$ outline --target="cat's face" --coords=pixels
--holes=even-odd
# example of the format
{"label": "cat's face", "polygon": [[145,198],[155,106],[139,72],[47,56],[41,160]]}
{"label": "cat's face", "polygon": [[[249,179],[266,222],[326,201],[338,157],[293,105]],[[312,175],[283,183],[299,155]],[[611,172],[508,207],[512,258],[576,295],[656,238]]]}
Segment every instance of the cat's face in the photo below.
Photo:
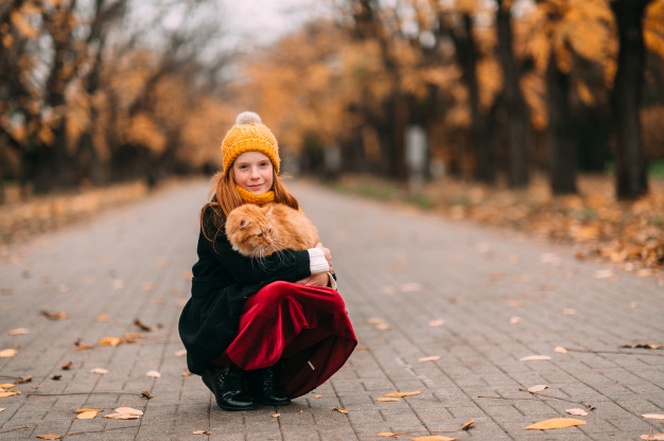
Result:
{"label": "cat's face", "polygon": [[264,257],[271,254],[276,250],[274,242],[275,240],[275,232],[269,214],[269,207],[259,207],[254,205],[248,204],[244,209],[231,212],[226,222],[226,229],[229,236],[229,240],[235,250],[246,256],[253,257]]}

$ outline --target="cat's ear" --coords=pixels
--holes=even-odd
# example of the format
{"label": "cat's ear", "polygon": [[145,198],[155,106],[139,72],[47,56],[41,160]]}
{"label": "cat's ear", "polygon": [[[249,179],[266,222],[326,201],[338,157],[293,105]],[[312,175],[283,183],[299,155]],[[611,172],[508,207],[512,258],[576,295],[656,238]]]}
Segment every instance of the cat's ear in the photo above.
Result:
{"label": "cat's ear", "polygon": [[241,220],[240,224],[240,228],[243,229],[248,227],[251,223],[252,222],[248,219],[245,218]]}

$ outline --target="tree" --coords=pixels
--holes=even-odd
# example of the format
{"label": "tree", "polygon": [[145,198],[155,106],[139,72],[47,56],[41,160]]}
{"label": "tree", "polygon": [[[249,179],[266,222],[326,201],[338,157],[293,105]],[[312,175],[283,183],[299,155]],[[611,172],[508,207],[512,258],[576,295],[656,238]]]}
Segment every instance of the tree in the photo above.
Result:
{"label": "tree", "polygon": [[615,166],[616,194],[619,199],[634,200],[648,192],[647,166],[644,153],[639,116],[643,78],[645,54],[643,20],[646,8],[653,0],[611,0],[610,5],[617,23],[619,42],[618,62],[612,96],[612,104],[615,132]]}
{"label": "tree", "polygon": [[526,105],[520,85],[520,71],[514,54],[513,43],[511,10],[514,0],[496,0],[498,6],[496,14],[496,28],[498,44],[497,54],[503,73],[503,92],[502,99],[507,121],[507,135],[509,158],[508,182],[511,187],[516,188],[525,187],[529,182],[529,162],[527,133],[529,125]]}

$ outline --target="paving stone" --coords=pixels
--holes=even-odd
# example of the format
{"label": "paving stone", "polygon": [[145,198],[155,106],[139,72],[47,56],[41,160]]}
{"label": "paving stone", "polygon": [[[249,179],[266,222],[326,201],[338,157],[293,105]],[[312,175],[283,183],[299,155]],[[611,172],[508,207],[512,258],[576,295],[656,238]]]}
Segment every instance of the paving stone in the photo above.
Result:
{"label": "paving stone", "polygon": [[[615,279],[596,279],[595,272],[611,265],[577,261],[572,248],[442,218],[416,210],[336,193],[302,181],[290,184],[309,217],[318,225],[324,244],[332,249],[341,291],[361,344],[348,362],[330,381],[284,408],[265,407],[251,412],[222,412],[198,376],[183,376],[186,366],[177,332],[177,318],[188,296],[198,228],[198,212],[208,194],[208,183],[198,180],[162,188],[146,199],[11,249],[0,257],[0,349],[17,348],[18,356],[0,359],[0,384],[30,374],[33,382],[16,385],[21,394],[0,400],[0,440],[28,440],[44,433],[56,433],[71,439],[102,440],[345,441],[378,439],[377,432],[396,432],[400,439],[439,433],[465,440],[632,440],[650,432],[662,431],[658,420],[644,420],[643,413],[664,413],[664,365],[661,350],[621,349],[624,344],[664,342],[664,288],[653,279],[615,270]],[[544,419],[568,416],[564,409],[595,405],[581,427],[546,431],[526,431],[525,426]],[[126,422],[101,418],[122,405],[145,411],[140,419]],[[99,347],[100,338],[142,332],[138,342]],[[377,402],[377,398],[393,391],[417,391],[421,393],[394,403]],[[76,420],[74,410],[85,406],[104,410],[94,420]],[[49,320],[41,312],[67,312],[66,320]],[[550,387],[535,395],[522,390],[540,383]],[[551,360],[526,362],[520,359],[530,355],[548,355]],[[9,329],[30,328],[30,334],[9,336]],[[96,367],[110,370],[105,376],[89,372]],[[459,430],[470,419],[476,420],[468,431]],[[376,318],[390,325],[388,330],[376,326]],[[570,349],[566,354],[555,352],[557,345]],[[146,376],[152,370],[160,372],[160,379]],[[150,401],[140,394],[147,390],[154,396]],[[197,430],[209,431],[209,436],[193,434]],[[346,407],[348,415],[333,410]],[[439,360],[420,361],[435,355]]]}

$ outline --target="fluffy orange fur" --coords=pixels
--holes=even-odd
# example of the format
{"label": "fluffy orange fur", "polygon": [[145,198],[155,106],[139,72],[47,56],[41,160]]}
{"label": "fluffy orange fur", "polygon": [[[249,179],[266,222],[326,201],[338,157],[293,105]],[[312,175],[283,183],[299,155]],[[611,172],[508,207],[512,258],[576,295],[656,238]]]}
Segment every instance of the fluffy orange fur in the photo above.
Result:
{"label": "fluffy orange fur", "polygon": [[302,212],[280,203],[271,203],[260,206],[249,204],[244,204],[232,210],[227,217],[225,227],[227,236],[234,250],[248,257],[259,258],[271,255],[275,252],[287,249],[302,250],[314,247],[320,240],[316,227]]}

